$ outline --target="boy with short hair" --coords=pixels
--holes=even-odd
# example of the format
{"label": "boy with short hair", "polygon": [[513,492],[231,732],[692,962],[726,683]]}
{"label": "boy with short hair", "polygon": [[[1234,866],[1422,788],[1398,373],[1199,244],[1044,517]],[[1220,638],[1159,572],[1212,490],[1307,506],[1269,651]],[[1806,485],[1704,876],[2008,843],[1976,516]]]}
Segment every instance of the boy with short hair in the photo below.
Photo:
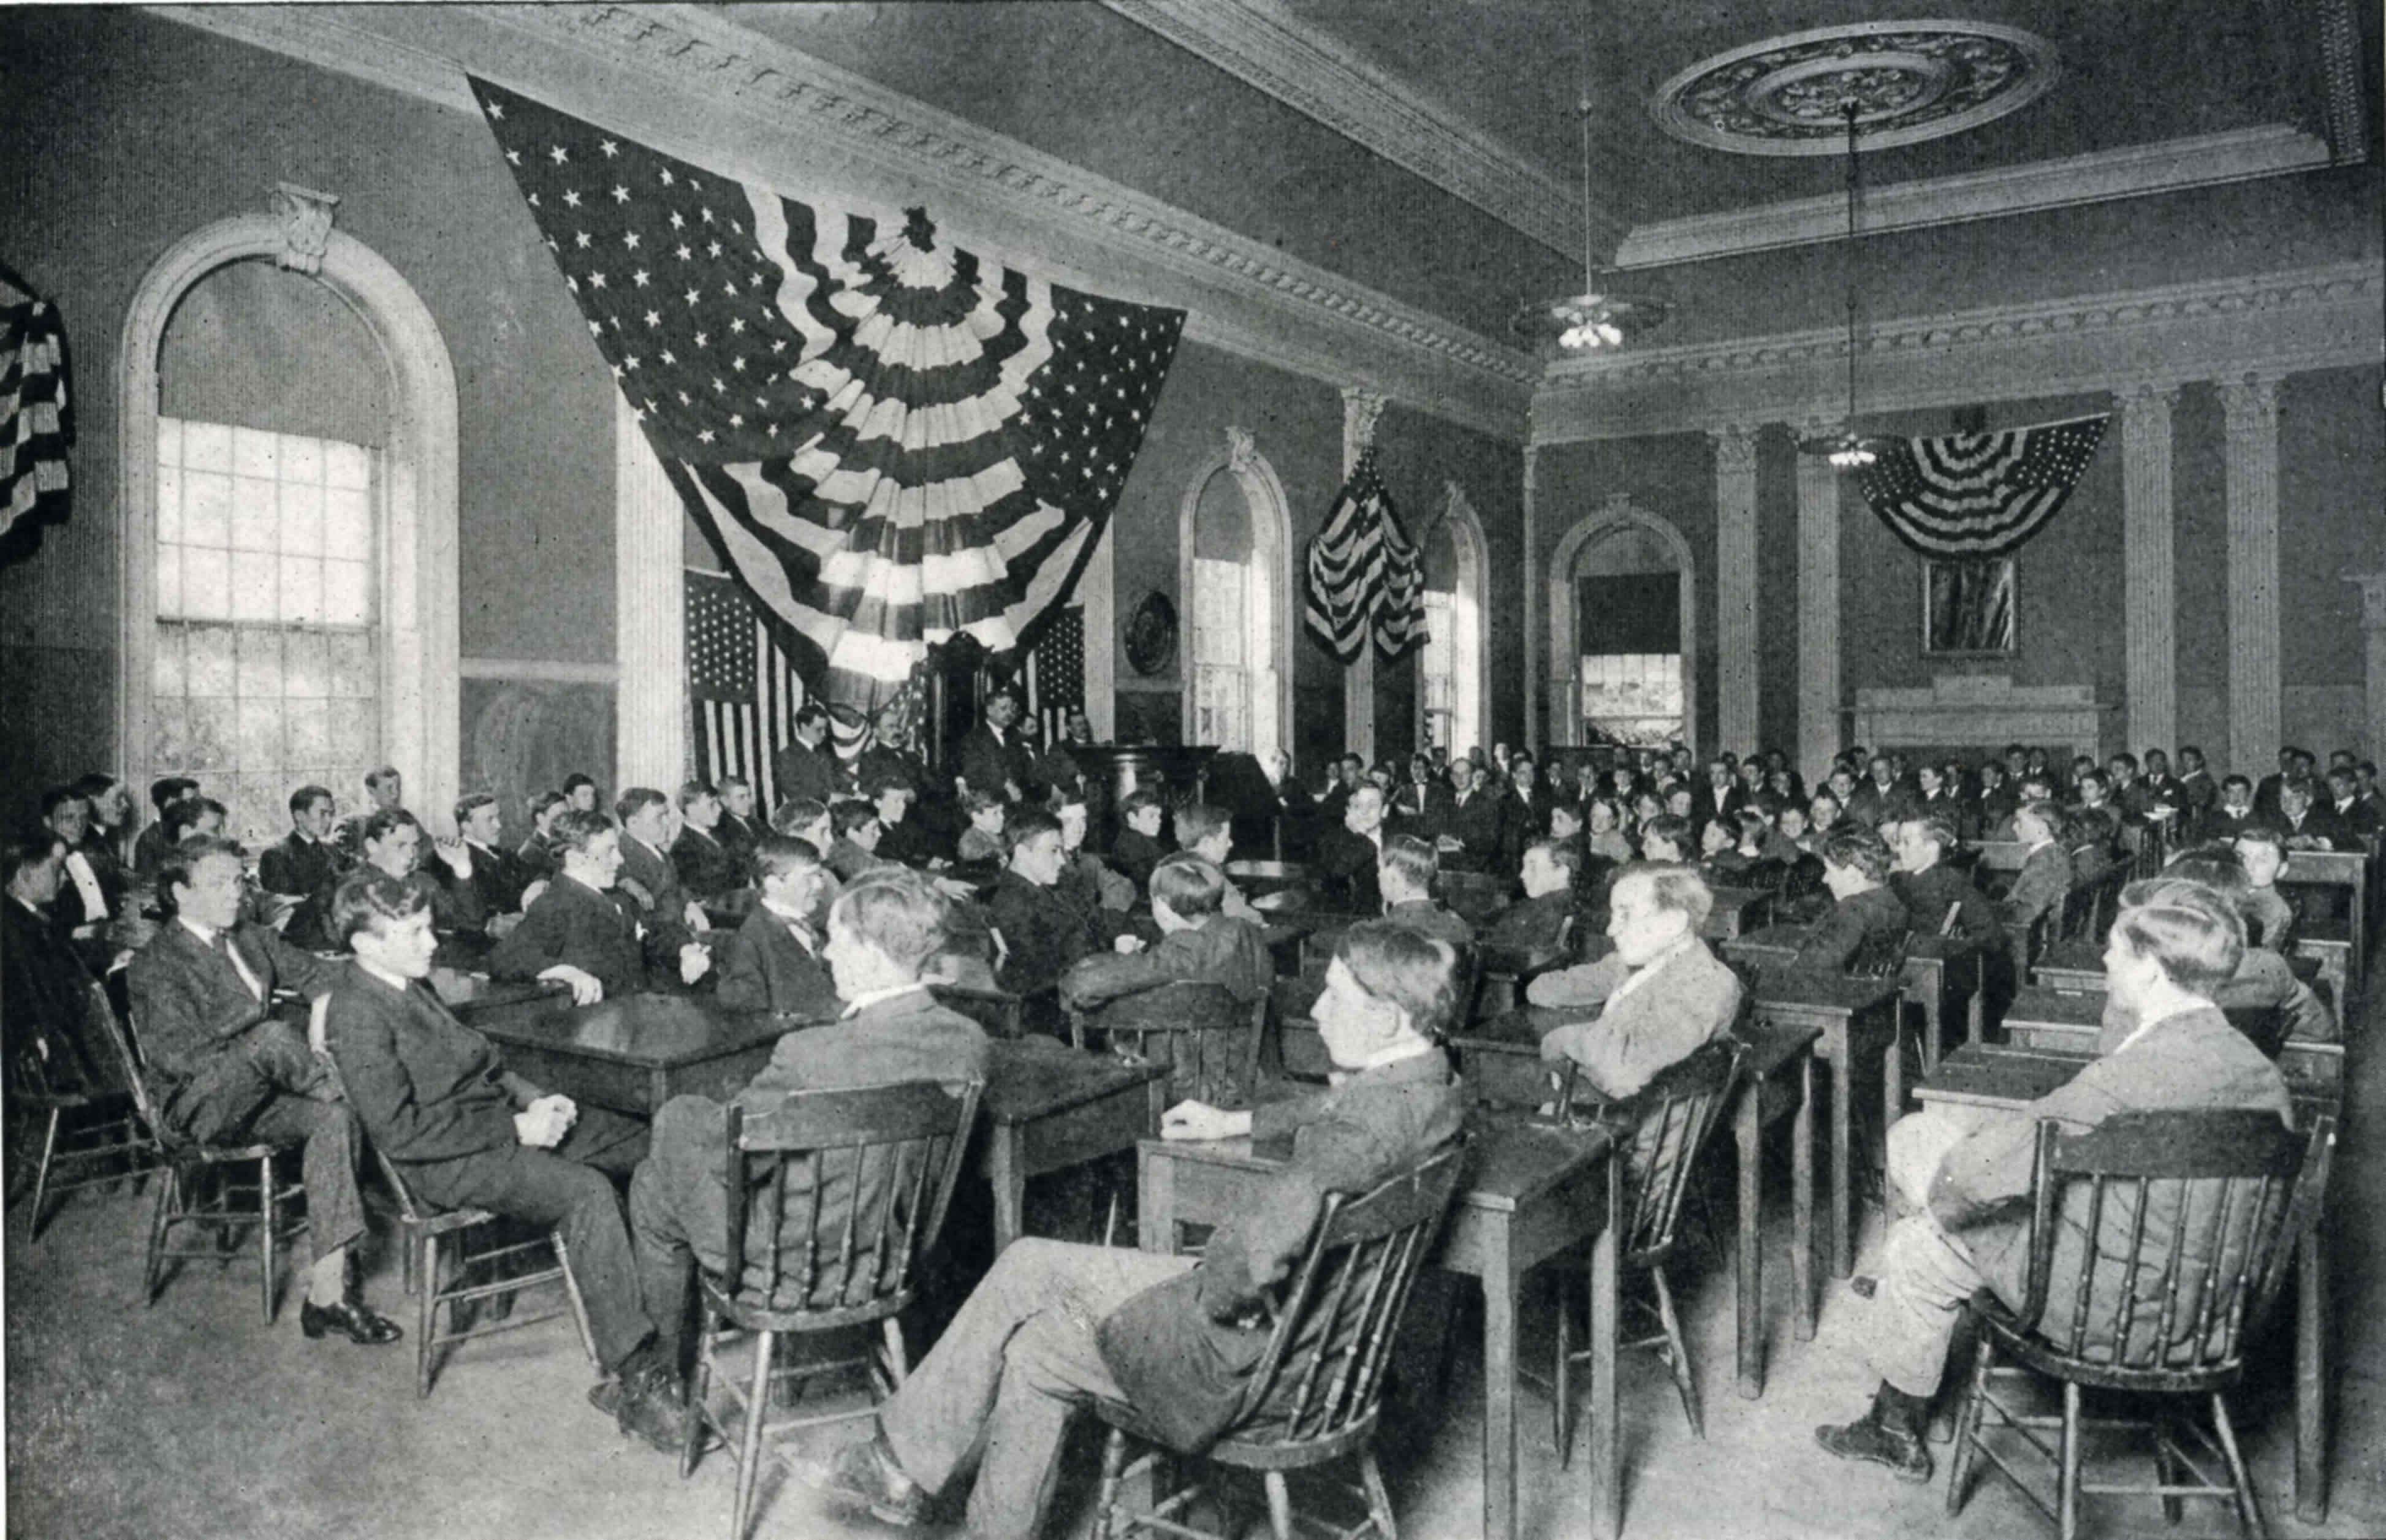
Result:
{"label": "boy with short hair", "polygon": [[1485,948],[1528,954],[1554,950],[1576,908],[1576,889],[1584,855],[1577,846],[1553,834],[1531,843],[1524,849],[1519,876],[1525,897],[1501,910],[1482,938]]}
{"label": "boy with short hair", "polygon": [[2071,856],[2057,838],[2065,820],[2061,810],[2053,801],[2041,798],[2022,802],[2014,815],[2014,838],[2025,845],[2025,860],[2004,901],[2007,926],[2016,936],[2025,934],[2037,919],[2061,902],[2072,881]]}
{"label": "boy with short hair", "polygon": [[1411,835],[1393,835],[1386,839],[1377,865],[1377,883],[1387,920],[1463,948],[1474,945],[1474,929],[1468,921],[1441,906],[1431,895],[1438,873],[1438,860],[1433,846]]}
{"label": "boy with short hair", "polygon": [[546,980],[569,984],[576,1003],[584,1005],[647,989],[650,960],[658,965],[675,955],[680,980],[692,985],[710,966],[706,949],[688,941],[673,948],[663,933],[650,931],[636,918],[634,902],[612,891],[622,863],[619,831],[605,813],[573,809],[558,816],[553,829],[564,861],[561,872],[531,905],[522,920],[491,953],[486,966],[494,978]]}
{"label": "boy with short hair", "polygon": [[1808,933],[1792,961],[1793,969],[1839,972],[1858,957],[1867,943],[1911,931],[1905,906],[1887,884],[1890,865],[1890,850],[1877,834],[1863,828],[1834,834],[1825,845],[1821,855],[1827,885],[1836,903]]}
{"label": "boy with short hair", "polygon": [[329,839],[336,822],[334,798],[329,788],[311,784],[300,787],[288,798],[293,832],[260,854],[258,883],[268,892],[302,900],[283,928],[283,934],[295,945],[314,951],[330,946],[328,900],[333,886],[350,863]]}
{"label": "boy with short hair", "polygon": [[1120,998],[1180,980],[1219,983],[1246,1007],[1268,995],[1274,981],[1274,961],[1257,929],[1221,912],[1226,883],[1223,871],[1202,855],[1182,852],[1166,858],[1154,869],[1151,890],[1152,919],[1162,937],[1157,945],[1128,953],[1092,953],[1074,962],[1060,979],[1060,999],[1064,1006],[1089,1012]]}
{"label": "boy with short hair", "polygon": [[960,833],[957,858],[963,864],[1002,860],[1006,854],[1006,803],[998,794],[972,789],[961,799],[970,825]]}
{"label": "boy with short hair", "polygon": [[816,851],[806,842],[775,833],[762,836],[753,856],[760,884],[760,898],[740,927],[721,945],[716,999],[725,1008],[828,1019],[835,1013],[836,997],[814,927],[819,888],[824,872]]}
{"label": "boy with short hair", "polygon": [[878,866],[895,864],[882,861],[874,853],[882,833],[874,805],[857,798],[837,801],[830,809],[834,839],[825,863],[842,883],[850,883]]}
{"label": "boy with short hair", "polygon": [[1087,918],[1059,893],[1057,885],[1065,858],[1059,822],[1051,814],[1033,806],[1021,808],[1010,822],[1012,842],[1010,861],[986,903],[989,920],[1000,938],[1006,956],[997,975],[1004,990],[1024,996],[1049,991],[1067,969],[1095,947]]}
{"label": "boy with short hair", "polygon": [[615,811],[620,821],[621,888],[642,906],[648,924],[674,946],[710,928],[700,904],[687,893],[668,853],[672,842],[673,808],[662,792],[652,788],[634,786],[625,790],[616,801]]}
{"label": "boy with short hair", "polygon": [[1150,877],[1160,859],[1167,853],[1160,839],[1165,809],[1161,795],[1145,786],[1130,793],[1120,804],[1121,829],[1111,846],[1111,861],[1140,892],[1148,891]]}
{"label": "boy with short hair", "polygon": [[1226,810],[1208,804],[1185,804],[1174,811],[1174,836],[1182,853],[1199,855],[1220,869],[1224,885],[1220,912],[1230,918],[1263,926],[1264,919],[1253,908],[1232,880],[1224,876],[1233,844],[1231,819]]}
{"label": "boy with short hair", "polygon": [[553,790],[538,793],[528,805],[534,826],[516,851],[516,862],[529,883],[539,883],[551,879],[560,870],[561,858],[553,834],[554,820],[572,806],[564,794]]}
{"label": "boy with short hair", "polygon": [[2275,885],[2291,861],[2283,835],[2275,826],[2266,822],[2249,823],[2237,836],[2232,845],[2246,873],[2248,891],[2242,907],[2248,927],[2247,944],[2289,956],[2296,915],[2292,907]]}
{"label": "boy with short hair", "polygon": [[719,792],[700,779],[684,783],[677,795],[682,828],[670,847],[670,861],[684,892],[698,903],[718,899],[747,885],[749,879],[745,861],[722,836],[725,810]]}

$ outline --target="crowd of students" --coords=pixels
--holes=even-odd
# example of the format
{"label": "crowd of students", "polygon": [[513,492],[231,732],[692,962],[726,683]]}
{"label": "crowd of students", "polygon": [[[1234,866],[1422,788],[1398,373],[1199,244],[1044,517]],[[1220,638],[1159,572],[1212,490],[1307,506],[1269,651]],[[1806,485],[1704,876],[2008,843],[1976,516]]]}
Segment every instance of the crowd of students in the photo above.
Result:
{"label": "crowd of students", "polygon": [[[324,787],[293,793],[291,834],[249,860],[195,783],[160,781],[137,839],[124,787],[103,776],[44,795],[40,827],[6,845],[10,1070],[110,1079],[88,1016],[118,968],[161,1116],[177,1137],[302,1143],[314,1252],[301,1330],[378,1345],[402,1333],[361,1300],[349,1258],[367,1233],[356,1161],[370,1140],[434,1204],[476,1206],[564,1232],[606,1373],[590,1398],[623,1429],[676,1452],[683,1408],[688,1270],[726,1258],[721,1106],[682,1096],[642,1126],[525,1082],[426,984],[442,957],[497,978],[552,982],[582,1004],[654,989],[801,1020],[738,1101],[759,1109],[788,1091],[984,1076],[985,1033],[927,992],[932,982],[1017,995],[1033,1030],[1179,980],[1219,983],[1246,1006],[1268,994],[1275,970],[1254,908],[1225,872],[1234,833],[1224,810],[1137,791],[1120,801],[1109,851],[1090,851],[1085,777],[1017,738],[1015,704],[998,696],[946,783],[892,741],[846,765],[806,721],[778,783],[803,790],[762,819],[746,782],[623,790],[607,811],[587,775],[531,801],[529,833],[509,850],[492,796],[460,798],[452,837],[428,837],[390,769],[366,778],[370,808],[344,821]],[[1007,1250],[860,1446],[798,1465],[804,1479],[904,1522],[985,1444],[971,1518],[985,1533],[1033,1533],[1071,1405],[1105,1395],[1163,1409],[1189,1450],[1215,1434],[1254,1354],[1252,1303],[1298,1252],[1323,1192],[1365,1186],[1453,1137],[1459,1092],[1438,1038],[1464,1022],[1461,960],[1472,948],[1548,953],[1580,925],[1576,961],[1537,977],[1528,997],[1568,1017],[1540,1045],[1618,1098],[1731,1030],[1744,989],[1700,934],[1718,889],[1765,885],[1809,920],[1799,967],[1844,968],[1878,934],[1949,931],[1994,949],[2114,851],[2128,821],[2159,821],[2191,853],[2158,883],[2132,886],[2107,959],[2114,1043],[2150,1045],[2107,1090],[2116,1105],[2166,1105],[2163,1066],[2207,1066],[2193,1105],[2271,1105],[2272,1089],[2200,1014],[2231,994],[2279,1004],[2313,1034],[2328,1017],[2280,963],[2294,915],[2272,884],[2292,849],[2373,842],[2381,820],[2374,766],[2285,751],[2275,776],[2213,781],[2196,751],[2054,768],[2019,745],[1977,768],[1849,752],[1811,796],[1777,754],[1694,765],[1686,752],[1607,751],[1546,781],[1526,754],[1413,761],[1403,782],[1347,758],[1313,795],[1276,767],[1287,815],[1315,808],[1318,901],[1351,918],[1323,976],[1314,1019],[1344,1081],[1331,1090],[1252,1110],[1181,1103],[1163,1132],[1187,1139],[1269,1130],[1296,1140],[1282,1189],[1212,1241],[1202,1262],[1030,1240]],[[1820,1435],[1833,1452],[1928,1473],[1928,1453],[1911,1437],[1957,1281],[2005,1287],[1996,1259],[1951,1238],[2012,1181],[2012,1151],[1975,1127],[1900,1133],[1890,1172],[1920,1209],[1893,1232],[1879,1290],[1892,1334],[1873,1413]],[[1983,838],[2028,847],[2011,893],[1994,903],[1948,858]],[[1443,873],[1464,871],[1501,891],[1481,929],[1443,903]],[[857,1214],[888,1199],[864,1183],[836,1197]],[[278,993],[315,1002],[307,1024],[282,1011]]]}

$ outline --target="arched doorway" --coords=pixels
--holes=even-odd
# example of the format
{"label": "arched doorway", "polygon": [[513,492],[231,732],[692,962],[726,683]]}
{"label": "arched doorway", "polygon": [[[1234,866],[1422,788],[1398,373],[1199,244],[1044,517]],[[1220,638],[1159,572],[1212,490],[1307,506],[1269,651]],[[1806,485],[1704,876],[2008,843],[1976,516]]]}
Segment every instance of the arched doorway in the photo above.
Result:
{"label": "arched doorway", "polygon": [[1671,523],[1617,495],[1570,528],[1553,554],[1548,578],[1553,738],[1560,744],[1586,744],[1596,734],[1629,743],[1692,742],[1696,728],[1696,575],[1691,547]]}

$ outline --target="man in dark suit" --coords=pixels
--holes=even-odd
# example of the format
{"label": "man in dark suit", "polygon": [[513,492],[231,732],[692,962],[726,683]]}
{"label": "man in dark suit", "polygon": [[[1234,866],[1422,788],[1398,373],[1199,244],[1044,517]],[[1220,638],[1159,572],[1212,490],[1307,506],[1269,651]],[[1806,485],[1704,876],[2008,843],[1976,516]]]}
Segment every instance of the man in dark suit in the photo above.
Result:
{"label": "man in dark suit", "polygon": [[1747,801],[1746,792],[1737,780],[1727,760],[1719,757],[1707,762],[1705,778],[1691,787],[1691,810],[1689,815],[1695,826],[1702,831],[1705,825],[1720,820],[1733,820]]}
{"label": "man in dark suit", "polygon": [[152,881],[172,844],[164,826],[167,809],[198,793],[199,782],[186,777],[168,776],[153,781],[148,791],[155,816],[152,821],[140,831],[134,841],[132,850],[132,868],[135,878],[143,882]]}
{"label": "man in dark suit", "polygon": [[817,911],[823,872],[818,853],[810,844],[788,835],[766,834],[754,856],[760,883],[760,897],[741,926],[718,945],[716,1000],[725,1008],[822,1018],[835,1015],[838,1005],[812,920]]}
{"label": "man in dark suit", "polygon": [[1536,764],[1530,756],[1520,752],[1512,756],[1508,767],[1508,783],[1503,809],[1499,871],[1512,875],[1521,863],[1524,847],[1549,832],[1549,816],[1553,797],[1540,783]]}
{"label": "man in dark suit", "polygon": [[[845,1007],[841,1020],[789,1033],[779,1039],[769,1064],[735,1098],[749,1113],[774,1110],[789,1092],[872,1087],[923,1082],[957,1085],[986,1077],[986,1049],[982,1028],[936,1001],[920,979],[922,967],[944,943],[949,906],[925,878],[903,868],[873,872],[841,895],[831,913],[825,956]],[[664,1104],[654,1120],[650,1151],[631,1183],[629,1212],[645,1308],[661,1333],[664,1364],[680,1362],[691,1262],[717,1271],[726,1265],[724,1108],[709,1098],[683,1095]],[[791,1171],[781,1215],[755,1215],[750,1238],[776,1234],[789,1249],[841,1234],[850,1219],[857,1233],[869,1234],[892,1188],[884,1169],[862,1179],[822,1187],[817,1215],[809,1181]],[[668,1385],[651,1382],[644,1390],[656,1416],[623,1408],[625,1425],[677,1424]],[[676,1455],[675,1437],[660,1446]]]}
{"label": "man in dark suit", "polygon": [[0,1021],[6,1025],[10,1085],[19,1084],[20,1065],[26,1081],[61,1091],[122,1089],[123,1080],[102,1022],[96,1020],[95,978],[53,920],[51,909],[63,882],[64,844],[45,828],[26,842],[11,842],[5,847],[5,898],[0,898]]}
{"label": "man in dark suit", "polygon": [[470,871],[458,881],[469,883],[484,915],[484,923],[520,913],[529,880],[512,853],[500,847],[501,813],[496,797],[486,793],[472,793],[461,797],[455,806],[455,819]]}
{"label": "man in dark suit", "polygon": [[[1954,832],[1944,819],[1926,816],[1903,822],[1896,852],[1898,870],[1891,875],[1890,887],[1903,904],[1912,932],[1926,936],[1952,933],[1986,951],[2002,950],[2004,932],[1994,907],[1965,872],[1944,864],[1943,858],[1958,845]],[[1951,911],[1953,916],[1953,931],[1945,931]]]}
{"label": "man in dark suit", "polygon": [[1321,884],[1344,913],[1374,918],[1382,912],[1382,898],[1377,874],[1384,841],[1382,791],[1363,782],[1350,796],[1341,826],[1325,831],[1319,842],[1315,863]]}
{"label": "man in dark suit", "polygon": [[1908,934],[1911,927],[1905,906],[1888,883],[1891,863],[1889,849],[1878,835],[1865,828],[1832,833],[1821,850],[1826,885],[1836,902],[1808,932],[1792,962],[1796,969],[1835,972],[1846,968],[1868,947],[1886,945],[1890,938]]}
{"label": "man in dark suit", "polygon": [[711,833],[743,871],[768,824],[757,814],[754,787],[745,777],[733,775],[722,777],[716,789],[722,816]]}
{"label": "man in dark suit", "polygon": [[1576,912],[1576,888],[1586,856],[1578,837],[1571,840],[1553,835],[1534,842],[1526,847],[1520,864],[1520,883],[1526,896],[1501,910],[1479,938],[1486,952],[1529,956],[1555,950]]}
{"label": "man in dark suit", "polygon": [[2066,821],[2062,810],[2050,801],[2035,800],[2024,803],[2015,813],[2015,838],[2026,847],[2025,861],[2004,900],[2004,918],[2008,930],[2017,936],[2026,934],[2033,921],[2061,903],[2073,880],[2070,856],[2057,837]]}
{"label": "man in dark suit", "polygon": [[2314,809],[2315,816],[2325,825],[2334,850],[2362,849],[2361,840],[2376,838],[2386,824],[2386,815],[2374,801],[2363,800],[2356,768],[2331,769],[2325,781],[2327,799]]}
{"label": "man in dark suit", "polygon": [[1890,760],[1886,756],[1875,756],[1867,762],[1867,780],[1852,788],[1843,805],[1843,817],[1877,831],[1884,822],[1901,821],[1912,813],[1912,795],[1896,781]]}
{"label": "man in dark suit", "polygon": [[1018,803],[1034,779],[1034,755],[1014,729],[1021,708],[1016,695],[1001,691],[987,698],[982,721],[964,734],[954,749],[954,762],[963,789]]}
{"label": "man in dark suit", "polygon": [[1205,1450],[1232,1422],[1270,1329],[1261,1300],[1303,1253],[1325,1192],[1361,1193],[1444,1146],[1461,1128],[1463,1095],[1432,1038],[1451,1018],[1455,960],[1447,945],[1380,922],[1352,927],[1338,948],[1312,1017],[1344,1078],[1334,1088],[1245,1112],[1187,1100],[1167,1111],[1163,1137],[1205,1140],[1250,1135],[1259,1143],[1291,1141],[1290,1161],[1244,1212],[1218,1227],[1199,1259],[1027,1237],[1007,1247],[927,1357],[879,1409],[877,1436],[796,1463],[798,1481],[896,1522],[918,1522],[929,1494],[945,1487],[974,1450],[985,1451],[967,1503],[970,1533],[992,1537],[1039,1534],[1064,1434],[1075,1408],[1091,1399],[1131,1403],[1178,1453]]}
{"label": "man in dark suit", "polygon": [[1120,827],[1111,845],[1108,863],[1134,884],[1137,895],[1147,892],[1152,871],[1168,852],[1161,838],[1166,809],[1160,795],[1147,786],[1129,794],[1119,805]]}
{"label": "man in dark suit", "polygon": [[2280,809],[2279,793],[2286,783],[2309,781],[2316,759],[2308,752],[2293,745],[2284,745],[2277,752],[2278,771],[2263,777],[2255,788],[2254,805],[2256,811],[2267,816],[2275,816]]}
{"label": "man in dark suit", "polygon": [[334,837],[343,853],[354,859],[362,859],[361,842],[366,823],[375,813],[404,810],[402,775],[393,767],[384,765],[367,772],[363,779],[368,804],[339,825]]}
{"label": "man in dark suit", "polygon": [[104,931],[108,921],[120,917],[124,888],[114,868],[105,861],[94,861],[83,847],[91,820],[91,802],[76,786],[61,786],[45,791],[41,800],[42,823],[61,841],[65,852],[59,893],[55,907],[57,922],[94,968],[105,968],[109,946]]}
{"label": "man in dark suit", "polygon": [[260,854],[258,883],[268,892],[301,899],[282,933],[295,945],[314,951],[329,948],[327,903],[337,880],[352,863],[329,841],[336,819],[333,794],[320,785],[305,785],[294,792],[288,801],[293,832]]}
{"label": "man in dark suit", "polygon": [[[647,1132],[640,1124],[600,1108],[584,1108],[508,1070],[489,1039],[459,1021],[426,985],[437,940],[420,891],[378,874],[343,886],[333,921],[353,951],[353,964],[338,970],[325,1016],[325,1040],[359,1122],[414,1192],[443,1208],[476,1208],[559,1232],[570,1254],[590,1337],[604,1372],[636,1392],[668,1371],[638,1295],[634,1260],[612,1176],[627,1177],[646,1153]],[[652,1403],[601,1384],[591,1398],[608,1410]]]}
{"label": "man in dark suit", "polygon": [[[482,933],[489,916],[474,882],[469,856],[460,841],[429,842],[414,815],[403,808],[374,812],[358,827],[358,865],[376,869],[420,888],[431,908],[435,927],[443,933]],[[336,883],[351,873],[346,870],[317,893],[314,908],[328,920],[334,904]]]}
{"label": "man in dark suit", "polygon": [[534,828],[514,852],[517,867],[527,883],[545,883],[560,871],[561,858],[551,831],[555,820],[572,807],[561,793],[547,791],[534,795],[528,807]]}
{"label": "man in dark suit", "polygon": [[710,967],[707,952],[690,942],[671,950],[665,939],[640,923],[634,903],[612,891],[622,863],[619,831],[604,813],[571,810],[558,816],[554,828],[563,864],[561,872],[529,908],[521,922],[492,950],[486,964],[492,976],[504,979],[540,979],[566,983],[580,1005],[643,991],[648,986],[650,963],[676,963],[682,982],[692,983]]}
{"label": "man in dark suit", "polygon": [[816,701],[810,701],[798,709],[792,725],[793,741],[779,752],[772,766],[774,793],[782,805],[789,801],[810,799],[827,804],[839,795],[841,780],[833,748],[829,745],[830,721],[826,707]]}
{"label": "man in dark suit", "polygon": [[750,880],[746,865],[722,834],[726,820],[721,795],[700,780],[684,783],[678,795],[683,827],[670,847],[670,860],[685,894],[699,902],[719,900],[733,890],[747,886]]}
{"label": "man in dark suit", "polygon": [[2208,770],[2203,750],[2191,745],[2182,745],[2179,752],[2179,783],[2191,820],[2202,815],[2219,801],[2220,787]]}
{"label": "man in dark suit", "polygon": [[165,1130],[197,1143],[301,1144],[313,1260],[300,1326],[309,1339],[333,1330],[366,1346],[396,1341],[400,1329],[368,1309],[351,1290],[346,1267],[349,1247],[365,1235],[365,1216],[355,1176],[359,1133],[352,1108],[300,1030],[274,1015],[274,991],[283,987],[320,1000],[337,977],[335,968],[293,946],[269,927],[240,920],[245,869],[237,845],[201,836],[170,850],[160,869],[159,894],[173,914],[132,962],[129,976],[132,1015]]}
{"label": "man in dark suit", "polygon": [[997,975],[1003,990],[1026,997],[1052,990],[1066,969],[1092,950],[1095,944],[1087,915],[1067,900],[1058,886],[1065,857],[1060,822],[1042,808],[1021,808],[1008,824],[1012,842],[1011,857],[986,905],[990,923],[1000,937],[1005,958]]}
{"label": "man in dark suit", "polygon": [[[1506,843],[1506,824],[1509,800],[1503,785],[1491,783],[1488,770],[1468,760],[1453,768],[1454,796],[1446,819],[1445,834],[1458,845],[1454,850],[1436,842],[1452,870],[1490,870],[1499,863]],[[1464,776],[1463,789],[1457,789],[1459,776]]]}
{"label": "man in dark suit", "polygon": [[1257,927],[1221,913],[1227,884],[1223,870],[1200,855],[1181,853],[1164,858],[1154,870],[1150,884],[1153,922],[1162,933],[1161,942],[1128,952],[1093,953],[1079,959],[1061,977],[1061,1003],[1076,1010],[1094,1011],[1114,1000],[1181,981],[1220,983],[1247,1007],[1267,996],[1273,985],[1274,963]]}
{"label": "man in dark suit", "polygon": [[1421,754],[1411,757],[1409,783],[1401,786],[1388,815],[1403,833],[1433,844],[1444,831],[1447,814],[1453,802],[1446,782],[1436,775],[1431,760]]}
{"label": "man in dark suit", "polygon": [[631,786],[618,797],[615,809],[621,827],[619,886],[640,905],[645,922],[672,951],[690,942],[710,926],[700,905],[684,888],[670,856],[672,805],[659,790]]}

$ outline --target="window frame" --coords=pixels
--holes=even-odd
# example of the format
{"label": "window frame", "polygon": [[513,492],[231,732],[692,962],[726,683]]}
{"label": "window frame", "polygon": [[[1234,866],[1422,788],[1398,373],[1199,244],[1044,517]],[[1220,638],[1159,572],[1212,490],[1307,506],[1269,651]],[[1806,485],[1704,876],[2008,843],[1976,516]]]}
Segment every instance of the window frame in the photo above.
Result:
{"label": "window frame", "polygon": [[[1229,427],[1224,444],[1196,467],[1180,502],[1178,527],[1178,591],[1181,611],[1190,618],[1195,598],[1196,522],[1202,493],[1219,472],[1233,474],[1243,497],[1251,537],[1249,569],[1267,589],[1263,607],[1246,602],[1247,644],[1244,665],[1250,691],[1248,714],[1251,741],[1249,751],[1263,761],[1270,753],[1287,752],[1291,737],[1293,595],[1291,518],[1283,485],[1249,432]],[[1198,715],[1191,637],[1187,635],[1180,692],[1182,741],[1194,744]]]}
{"label": "window frame", "polygon": [[[1488,726],[1490,682],[1488,593],[1488,541],[1480,518],[1462,486],[1454,480],[1446,484],[1446,505],[1442,521],[1452,537],[1456,571],[1453,589],[1438,591],[1472,601],[1472,649],[1459,646],[1453,631],[1450,751],[1453,758],[1472,747],[1491,748]],[[1427,691],[1420,648],[1414,713],[1414,743],[1422,749],[1429,744]],[[1471,674],[1472,700],[1468,697],[1463,674]],[[1459,606],[1450,607],[1455,618]]]}

